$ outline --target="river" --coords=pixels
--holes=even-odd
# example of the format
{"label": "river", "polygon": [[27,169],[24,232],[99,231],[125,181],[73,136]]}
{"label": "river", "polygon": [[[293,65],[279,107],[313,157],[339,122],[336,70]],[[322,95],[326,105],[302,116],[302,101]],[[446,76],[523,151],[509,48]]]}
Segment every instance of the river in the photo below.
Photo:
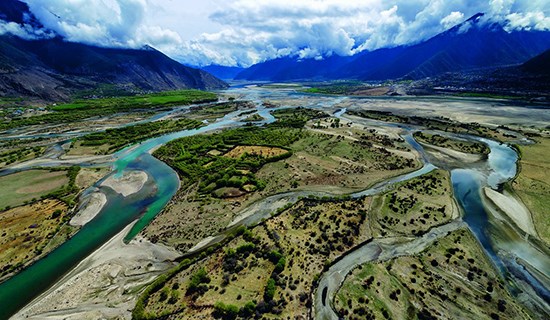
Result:
{"label": "river", "polygon": [[[108,202],[97,216],[69,240],[44,258],[0,285],[0,319],[8,318],[49,288],[86,257],[132,222],[138,221],[126,236],[126,240],[132,239],[154,218],[171,199],[179,187],[178,175],[165,164],[150,155],[150,151],[174,139],[230,127],[244,126],[240,111],[235,111],[216,121],[196,130],[186,130],[151,139],[126,148],[114,154],[112,159],[113,175],[120,175],[129,170],[140,170],[148,173],[149,181],[140,192],[126,198],[96,184],[108,196]],[[452,180],[458,202],[464,210],[464,220],[504,276],[514,281],[519,277],[526,280],[544,301],[549,292],[521,265],[515,263],[515,257],[522,257],[522,261],[544,273],[550,271],[550,263],[547,256],[534,249],[527,255],[516,251],[534,247],[531,242],[521,237],[514,237],[514,245],[499,245],[499,226],[491,223],[480,199],[481,186],[487,185],[494,187],[515,175],[517,155],[512,148],[484,139],[492,149],[487,163],[491,170],[462,169],[452,170]],[[261,105],[264,100],[278,99],[294,102],[280,107],[296,107],[303,101],[304,106],[328,111],[340,117],[345,115],[346,110],[335,107],[348,97],[313,96],[286,90],[269,90],[253,88],[234,88],[224,92],[241,96],[243,99],[255,102],[259,114],[267,119],[260,124],[274,121],[269,109]],[[301,191],[272,196],[243,210],[231,225],[253,225],[265,218],[274,210],[305,196],[333,196],[323,193]],[[401,126],[405,130],[404,139],[423,156],[424,166],[419,170],[381,183],[371,188],[351,195],[356,198],[383,192],[396,183],[431,171],[436,167],[427,161],[420,146],[413,139],[411,133],[414,129]],[[348,263],[347,268],[354,266]]]}

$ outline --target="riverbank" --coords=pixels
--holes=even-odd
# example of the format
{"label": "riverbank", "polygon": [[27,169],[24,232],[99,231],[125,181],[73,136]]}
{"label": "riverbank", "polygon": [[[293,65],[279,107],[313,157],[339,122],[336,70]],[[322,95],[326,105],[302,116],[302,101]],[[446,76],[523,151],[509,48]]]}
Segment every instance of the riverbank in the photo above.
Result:
{"label": "riverbank", "polygon": [[172,261],[181,254],[170,248],[149,242],[146,238],[138,237],[126,245],[123,240],[125,236],[135,223],[132,223],[84,260],[51,288],[36,299],[15,315],[12,319],[92,319],[121,317],[126,320],[131,318],[130,310],[134,307],[137,291],[157,276],[174,265]]}
{"label": "riverbank", "polygon": [[483,190],[485,195],[491,202],[494,205],[509,218],[513,221],[515,225],[519,227],[521,230],[530,235],[539,238],[532,220],[531,214],[527,208],[511,194],[508,192],[500,193],[486,186]]}

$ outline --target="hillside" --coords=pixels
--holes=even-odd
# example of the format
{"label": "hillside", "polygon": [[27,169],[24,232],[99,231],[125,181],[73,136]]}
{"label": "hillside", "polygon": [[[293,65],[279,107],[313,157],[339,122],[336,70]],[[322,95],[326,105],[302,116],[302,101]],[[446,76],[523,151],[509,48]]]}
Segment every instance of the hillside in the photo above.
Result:
{"label": "hillside", "polygon": [[521,67],[524,71],[537,74],[545,74],[550,76],[550,50],[547,51],[524,63]]}
{"label": "hillside", "polygon": [[[17,96],[30,97],[47,101],[67,100],[73,94],[84,89],[88,90],[107,85],[115,86],[117,90],[133,92],[185,89],[216,89],[228,87],[226,83],[204,71],[184,66],[151,47],[147,46],[141,49],[126,49],[104,48],[78,43],[67,42],[57,36],[51,39],[25,40],[8,34],[0,36],[0,96]],[[29,25],[38,26],[38,22],[32,16],[26,4],[18,1],[3,1],[0,7],[0,18],[6,21]]]}

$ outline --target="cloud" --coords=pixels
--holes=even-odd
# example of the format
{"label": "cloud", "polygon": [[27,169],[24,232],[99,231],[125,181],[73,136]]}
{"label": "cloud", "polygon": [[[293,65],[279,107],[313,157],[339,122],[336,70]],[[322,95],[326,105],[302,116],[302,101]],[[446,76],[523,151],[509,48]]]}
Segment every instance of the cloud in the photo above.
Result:
{"label": "cloud", "polygon": [[54,31],[69,41],[112,47],[128,47],[133,48],[140,47],[146,44],[164,46],[168,44],[175,45],[181,43],[181,38],[178,33],[172,30],[163,28],[157,25],[152,25],[145,23],[146,17],[149,13],[148,3],[144,0],[27,0],[30,10],[41,22],[47,28]]}
{"label": "cloud", "polygon": [[447,16],[443,18],[440,22],[442,26],[446,29],[448,29],[458,24],[463,21],[464,21],[464,14],[461,12],[457,11],[453,11]]}
{"label": "cloud", "polygon": [[[138,48],[148,44],[185,63],[195,65],[217,64],[246,66],[273,58],[291,56],[302,59],[309,58],[320,59],[334,55],[352,55],[365,50],[413,44],[431,37],[459,23],[478,12],[486,12],[486,20],[502,22],[508,31],[520,29],[533,30],[550,30],[550,7],[546,0],[416,0],[211,0],[201,1],[181,0],[26,0],[32,12],[48,30],[52,30],[68,40],[102,46]],[[0,22],[0,33],[11,33],[29,37],[39,36],[35,31],[23,26]]]}

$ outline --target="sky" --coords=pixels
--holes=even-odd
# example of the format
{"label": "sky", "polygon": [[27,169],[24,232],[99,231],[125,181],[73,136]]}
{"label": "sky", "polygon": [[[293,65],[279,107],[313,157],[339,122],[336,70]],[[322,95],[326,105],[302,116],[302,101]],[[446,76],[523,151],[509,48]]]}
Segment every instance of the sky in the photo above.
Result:
{"label": "sky", "polygon": [[333,55],[352,55],[362,51],[401,45],[410,45],[429,38],[463,21],[479,12],[483,12],[487,21],[500,22],[510,31],[519,29],[540,30],[550,30],[550,1],[545,0],[270,0],[23,0],[46,28],[41,30],[0,22],[0,33],[12,33],[29,38],[47,37],[57,33],[69,41],[109,47],[123,47],[138,48],[149,45],[185,64],[199,66],[214,64],[245,67],[263,61],[285,56],[320,59]]}

